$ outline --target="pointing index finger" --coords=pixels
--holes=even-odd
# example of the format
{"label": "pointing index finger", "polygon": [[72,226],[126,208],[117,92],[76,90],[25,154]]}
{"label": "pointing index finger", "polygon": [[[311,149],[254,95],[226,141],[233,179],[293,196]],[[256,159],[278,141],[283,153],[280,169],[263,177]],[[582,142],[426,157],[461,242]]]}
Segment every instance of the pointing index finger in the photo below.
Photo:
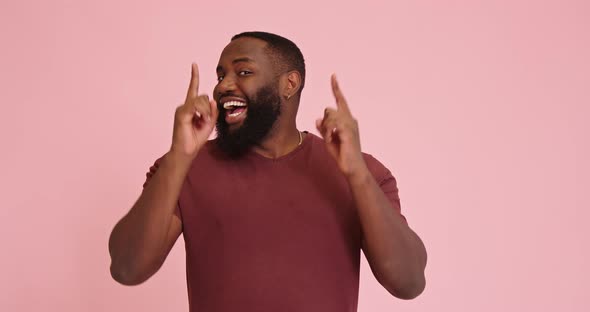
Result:
{"label": "pointing index finger", "polygon": [[350,112],[348,105],[341,91],[337,81],[336,76],[334,73],[331,77],[331,81],[332,89],[334,96],[335,97],[338,109],[345,110],[343,111]]}
{"label": "pointing index finger", "polygon": [[191,98],[195,98],[198,96],[199,78],[199,74],[198,67],[196,63],[192,63],[191,72],[191,78],[187,94],[187,99]]}

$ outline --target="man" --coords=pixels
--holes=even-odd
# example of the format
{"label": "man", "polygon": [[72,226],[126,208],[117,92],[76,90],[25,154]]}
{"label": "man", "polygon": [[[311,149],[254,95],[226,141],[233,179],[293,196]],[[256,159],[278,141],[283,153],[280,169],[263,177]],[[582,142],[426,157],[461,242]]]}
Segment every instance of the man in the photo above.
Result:
{"label": "man", "polygon": [[[395,297],[412,300],[425,288],[426,251],[420,239],[410,228],[400,212],[396,181],[389,171],[373,157],[361,152],[358,125],[333,75],[331,84],[338,109],[326,108],[323,117],[315,123],[323,138],[296,129],[296,115],[306,75],[303,56],[295,44],[281,36],[260,32],[247,32],[235,36],[222,52],[217,69],[218,82],[213,92],[213,99],[198,94],[199,76],[197,65],[193,64],[191,81],[185,103],[176,109],[171,149],[150,168],[142,194],[126,216],[115,227],[110,237],[111,273],[116,281],[126,285],[135,285],[144,282],[160,268],[179,235],[184,233],[190,311],[357,311],[360,253],[361,247],[377,280]],[[213,128],[217,128],[217,139],[208,141]]]}

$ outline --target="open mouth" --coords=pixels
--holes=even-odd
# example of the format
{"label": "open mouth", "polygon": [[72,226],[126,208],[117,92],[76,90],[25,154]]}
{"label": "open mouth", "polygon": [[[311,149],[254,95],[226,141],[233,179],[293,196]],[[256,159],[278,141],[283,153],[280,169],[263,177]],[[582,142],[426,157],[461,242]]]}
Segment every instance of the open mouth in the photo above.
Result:
{"label": "open mouth", "polygon": [[224,103],[223,107],[225,111],[225,119],[228,124],[234,124],[239,122],[245,119],[246,114],[247,110],[247,104],[244,102],[232,100]]}

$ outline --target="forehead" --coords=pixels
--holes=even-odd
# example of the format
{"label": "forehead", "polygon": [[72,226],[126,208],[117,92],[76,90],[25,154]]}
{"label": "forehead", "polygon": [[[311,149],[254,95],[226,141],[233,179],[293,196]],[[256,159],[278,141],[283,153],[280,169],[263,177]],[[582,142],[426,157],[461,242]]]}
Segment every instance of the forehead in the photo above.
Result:
{"label": "forehead", "polygon": [[267,45],[266,41],[254,38],[243,37],[232,41],[225,47],[220,56],[219,63],[220,66],[231,64],[234,60],[246,58],[250,59],[259,64],[266,65],[269,63],[269,56],[265,49]]}

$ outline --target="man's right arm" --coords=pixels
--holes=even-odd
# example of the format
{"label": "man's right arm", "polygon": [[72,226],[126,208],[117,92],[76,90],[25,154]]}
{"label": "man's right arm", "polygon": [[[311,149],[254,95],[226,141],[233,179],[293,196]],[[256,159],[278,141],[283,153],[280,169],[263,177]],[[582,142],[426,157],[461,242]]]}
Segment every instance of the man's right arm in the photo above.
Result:
{"label": "man's right arm", "polygon": [[177,107],[175,114],[171,149],[154,166],[155,172],[149,174],[143,192],[126,216],[121,219],[114,228],[109,239],[109,250],[111,258],[110,273],[115,280],[126,285],[136,285],[145,281],[150,277],[160,268],[178,237],[182,231],[182,223],[175,211],[182,186],[193,160],[207,141],[214,128],[218,115],[217,103],[213,100],[209,100],[208,96],[198,94],[199,79],[198,66],[193,63],[191,67],[191,78],[185,103]]}
{"label": "man's right arm", "polygon": [[113,278],[120,283],[126,285],[136,285],[145,281],[158,271],[182,231],[182,225],[180,217],[175,214],[178,198],[192,159],[177,153],[169,152],[160,159],[154,174],[148,180],[141,195],[126,216],[121,219],[114,228],[109,239],[109,250],[111,258],[110,272]]}

